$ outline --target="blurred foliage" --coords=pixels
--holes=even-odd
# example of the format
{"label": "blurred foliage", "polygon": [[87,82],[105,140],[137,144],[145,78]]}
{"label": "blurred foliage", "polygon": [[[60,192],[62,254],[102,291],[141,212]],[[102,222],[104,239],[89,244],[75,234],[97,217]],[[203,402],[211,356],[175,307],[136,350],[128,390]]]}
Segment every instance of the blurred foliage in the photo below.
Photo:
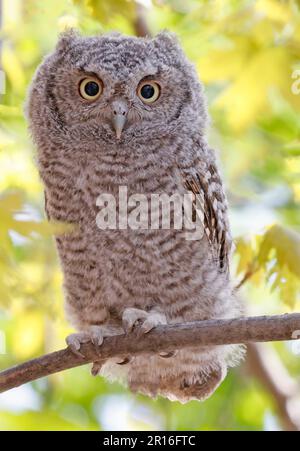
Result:
{"label": "blurred foliage", "polygon": [[[49,227],[43,217],[43,191],[34,162],[34,152],[23,115],[23,108],[27,87],[37,66],[45,54],[53,48],[59,32],[69,26],[79,28],[84,35],[114,30],[133,35],[142,10],[152,34],[165,27],[177,33],[187,54],[194,62],[205,85],[213,124],[209,132],[211,144],[219,148],[230,204],[231,221],[236,241],[236,256],[232,265],[239,281],[246,274],[250,277],[244,289],[248,312],[252,314],[270,314],[299,309],[300,227],[299,203],[300,199],[300,94],[298,90],[300,74],[300,12],[297,0],[145,0],[138,3],[130,0],[44,0],[2,0],[3,7],[2,50],[2,66],[6,76],[6,89],[0,103],[0,327],[6,334],[7,353],[0,356],[0,368],[64,346],[64,338],[70,330],[63,317],[62,277]],[[279,427],[273,400],[257,381],[245,376],[243,368],[234,370],[210,400],[203,403],[192,402],[184,406],[161,399],[153,401],[141,396],[132,396],[124,388],[90,376],[87,368],[76,368],[3,394],[0,398],[0,429],[190,429],[270,429]],[[281,343],[276,348],[293,374],[299,374],[300,363],[287,344]]]}

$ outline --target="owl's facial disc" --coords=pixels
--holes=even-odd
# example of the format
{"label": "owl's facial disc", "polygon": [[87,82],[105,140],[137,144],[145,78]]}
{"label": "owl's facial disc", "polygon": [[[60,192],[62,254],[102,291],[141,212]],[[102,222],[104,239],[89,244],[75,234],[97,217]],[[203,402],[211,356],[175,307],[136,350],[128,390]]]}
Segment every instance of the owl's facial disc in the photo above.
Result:
{"label": "owl's facial disc", "polygon": [[118,141],[121,137],[121,135],[127,120],[127,116],[129,109],[127,102],[121,99],[119,100],[114,100],[111,104],[111,116],[112,124],[115,130]]}

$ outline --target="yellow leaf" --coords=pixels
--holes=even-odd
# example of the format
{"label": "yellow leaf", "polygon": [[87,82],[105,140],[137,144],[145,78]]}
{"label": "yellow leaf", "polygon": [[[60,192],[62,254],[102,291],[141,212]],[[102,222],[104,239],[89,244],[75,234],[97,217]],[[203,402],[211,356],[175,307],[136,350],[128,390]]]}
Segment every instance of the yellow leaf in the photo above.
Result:
{"label": "yellow leaf", "polygon": [[10,106],[4,105],[0,105],[0,117],[21,117],[22,115],[22,113],[21,108],[17,107]]}
{"label": "yellow leaf", "polygon": [[273,21],[277,21],[283,24],[288,23],[292,18],[292,11],[289,5],[289,2],[280,2],[277,0],[259,0],[255,2],[254,7],[258,13],[263,13],[269,20]]}
{"label": "yellow leaf", "polygon": [[276,253],[276,257],[279,265],[282,269],[286,265],[290,272],[300,277],[300,235],[294,231],[290,230],[279,225],[274,225],[266,232],[259,251],[258,260],[263,265],[267,260],[271,250],[274,249]]}
{"label": "yellow leaf", "polygon": [[294,198],[296,202],[300,202],[300,183],[294,183],[296,184],[292,184],[293,194],[294,192]]}
{"label": "yellow leaf", "polygon": [[35,354],[40,350],[43,345],[44,339],[44,323],[43,314],[36,312],[32,312],[28,313],[24,313],[16,319],[15,328],[12,340],[12,348],[13,352],[17,358],[21,359],[25,359],[29,358]]}
{"label": "yellow leaf", "polygon": [[201,80],[205,83],[233,80],[237,78],[241,71],[245,66],[253,50],[250,40],[244,37],[239,37],[231,41],[230,45],[225,48],[209,51],[208,54],[201,58],[197,67],[200,73]]}
{"label": "yellow leaf", "polygon": [[12,48],[7,45],[3,46],[2,56],[3,67],[7,76],[10,81],[11,85],[13,86],[14,92],[20,95],[23,95],[25,90],[26,84],[26,80],[24,71],[19,59],[17,55]]}
{"label": "yellow leaf", "polygon": [[251,246],[251,242],[250,242],[243,238],[242,238],[237,241],[236,246],[236,251],[235,251],[239,256],[239,261],[237,269],[237,274],[243,273],[244,272],[248,269],[250,264],[252,263],[254,258],[254,254]]}
{"label": "yellow leaf", "polygon": [[286,266],[281,270],[281,280],[279,285],[280,293],[283,302],[287,305],[292,309],[294,308],[296,303],[299,298],[300,288],[300,279],[290,272]]}
{"label": "yellow leaf", "polygon": [[263,269],[261,268],[257,270],[256,270],[251,277],[251,282],[256,286],[257,286],[261,285],[264,280],[265,274]]}
{"label": "yellow leaf", "polygon": [[259,51],[247,64],[237,80],[228,87],[217,99],[214,107],[224,110],[228,123],[236,132],[240,132],[252,124],[262,112],[266,112],[270,108],[268,96],[271,87],[286,88],[287,83],[290,84],[289,75],[286,68],[290,66],[290,59],[289,55],[284,48],[277,47]]}
{"label": "yellow leaf", "polygon": [[0,198],[0,216],[1,214],[2,213],[7,215],[17,211],[21,209],[24,199],[24,197],[22,193],[14,191],[15,192],[9,192],[1,195]]}

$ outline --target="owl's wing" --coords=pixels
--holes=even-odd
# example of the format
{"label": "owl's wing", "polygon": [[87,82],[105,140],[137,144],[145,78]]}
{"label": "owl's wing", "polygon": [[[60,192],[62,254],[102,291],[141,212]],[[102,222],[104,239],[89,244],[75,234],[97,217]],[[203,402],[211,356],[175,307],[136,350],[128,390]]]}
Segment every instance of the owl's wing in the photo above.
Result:
{"label": "owl's wing", "polygon": [[202,214],[200,216],[203,229],[211,248],[213,257],[221,272],[227,272],[229,268],[229,258],[232,246],[232,241],[227,214],[227,202],[223,187],[222,181],[214,159],[206,163],[201,162],[200,164],[189,171],[185,169],[183,173],[185,187],[197,197],[197,204],[194,199],[194,206],[199,210],[199,202]]}

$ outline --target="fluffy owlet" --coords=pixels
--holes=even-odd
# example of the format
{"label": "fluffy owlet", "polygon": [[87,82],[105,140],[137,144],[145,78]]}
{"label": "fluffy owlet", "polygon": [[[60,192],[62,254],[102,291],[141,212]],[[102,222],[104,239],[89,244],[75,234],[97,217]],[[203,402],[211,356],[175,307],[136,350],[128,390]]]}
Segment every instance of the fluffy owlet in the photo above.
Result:
{"label": "fluffy owlet", "polygon": [[[204,137],[207,116],[203,92],[194,67],[189,63],[174,36],[164,31],[153,38],[138,38],[113,34],[84,38],[71,31],[61,36],[54,52],[43,61],[33,81],[27,106],[31,132],[37,148],[38,166],[45,188],[46,210],[49,219],[75,224],[74,232],[55,237],[64,275],[67,315],[78,332],[67,337],[67,343],[77,353],[82,343],[91,340],[97,345],[101,345],[103,337],[130,331],[135,327],[146,333],[158,324],[177,323],[239,316],[241,303],[235,298],[229,275],[229,260],[232,242],[227,217],[226,200],[214,153]],[[111,359],[101,367],[95,361],[93,373],[99,372],[112,380],[123,380],[132,391],[186,402],[193,399],[202,400],[210,396],[226,376],[227,368],[239,359],[240,349],[235,346],[198,347],[196,342],[194,347],[169,354],[163,353],[152,356],[138,356],[121,362]],[[201,217],[203,232],[200,239],[187,239],[184,228],[99,228],[96,219],[99,209],[96,198],[104,192],[118,197],[120,186],[127,187],[128,196],[135,193],[143,194],[148,198],[153,194],[193,193],[200,195],[202,212]]]}

